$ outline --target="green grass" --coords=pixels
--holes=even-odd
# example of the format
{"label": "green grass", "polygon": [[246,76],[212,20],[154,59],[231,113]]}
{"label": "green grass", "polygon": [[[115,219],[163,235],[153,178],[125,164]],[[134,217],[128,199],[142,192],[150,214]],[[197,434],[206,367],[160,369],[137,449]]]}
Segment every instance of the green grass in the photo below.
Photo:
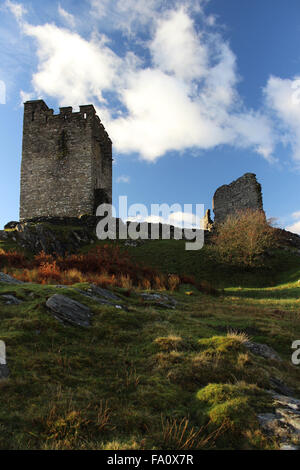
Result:
{"label": "green grass", "polygon": [[[165,273],[176,273],[189,275],[193,275],[198,280],[205,280],[211,282],[214,286],[219,288],[234,287],[269,287],[276,286],[283,283],[292,283],[300,280],[300,257],[291,251],[276,250],[266,258],[266,267],[262,268],[243,269],[218,263],[215,258],[209,245],[205,245],[201,250],[189,251],[185,250],[185,240],[148,240],[136,247],[124,246],[124,242],[120,241],[109,242],[119,245],[126,250],[135,261],[156,268]],[[84,247],[81,251],[84,253],[91,249],[91,245]],[[100,245],[107,243],[107,241],[99,241],[95,244]]]}
{"label": "green grass", "polygon": [[[220,297],[204,295],[188,284],[171,294],[178,301],[177,308],[169,310],[143,304],[135,291],[128,297],[122,294],[125,290],[117,289],[129,311],[97,304],[74,290],[78,285],[62,290],[53,286],[0,284],[0,295],[9,292],[25,302],[16,306],[6,305],[0,300],[0,338],[6,342],[10,378],[0,382],[1,395],[0,414],[0,449],[190,449],[201,448],[234,449],[277,449],[276,441],[268,439],[261,433],[256,416],[260,411],[271,411],[271,396],[265,393],[270,377],[276,377],[294,390],[294,397],[300,396],[299,368],[290,363],[292,341],[300,339],[299,256],[278,252],[271,257],[269,268],[262,272],[229,270],[211,260],[209,251],[185,252],[183,243],[174,241],[153,241],[129,250],[134,259],[168,272],[194,274],[198,280],[205,279],[224,289]],[[54,293],[63,293],[89,306],[93,310],[92,326],[87,329],[62,325],[49,314],[44,302]],[[273,346],[285,362],[270,361],[252,354],[246,349],[239,334],[226,334],[231,331],[247,334],[252,340]]]}

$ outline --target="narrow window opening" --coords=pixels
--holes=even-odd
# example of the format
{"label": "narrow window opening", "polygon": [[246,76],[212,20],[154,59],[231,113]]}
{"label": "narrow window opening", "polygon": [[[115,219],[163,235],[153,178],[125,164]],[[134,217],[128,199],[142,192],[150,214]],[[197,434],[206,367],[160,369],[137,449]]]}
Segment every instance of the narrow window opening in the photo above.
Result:
{"label": "narrow window opening", "polygon": [[34,117],[35,113],[36,112],[32,111],[32,115],[31,120],[34,121]]}
{"label": "narrow window opening", "polygon": [[87,113],[84,113],[84,119],[88,118],[87,117]]}

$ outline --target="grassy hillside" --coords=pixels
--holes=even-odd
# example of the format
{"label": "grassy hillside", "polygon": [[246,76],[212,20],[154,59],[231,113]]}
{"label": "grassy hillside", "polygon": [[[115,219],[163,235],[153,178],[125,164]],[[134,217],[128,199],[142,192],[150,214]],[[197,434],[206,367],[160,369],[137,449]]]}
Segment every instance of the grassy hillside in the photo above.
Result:
{"label": "grassy hillside", "polygon": [[[191,285],[181,285],[178,291],[166,294],[177,302],[175,308],[164,308],[156,301],[144,301],[137,289],[114,288],[127,309],[120,309],[107,305],[101,305],[81,294],[76,289],[87,289],[89,284],[76,284],[63,289],[63,294],[92,308],[93,316],[90,329],[63,325],[50,314],[45,302],[54,293],[62,294],[62,289],[52,285],[25,284],[21,285],[0,284],[0,296],[7,293],[23,301],[20,305],[7,305],[0,299],[0,338],[6,342],[10,377],[1,381],[0,428],[0,449],[194,449],[198,448],[269,449],[278,447],[278,442],[262,433],[257,418],[258,413],[272,411],[271,395],[266,392],[273,377],[292,389],[294,397],[300,397],[299,367],[291,365],[291,343],[300,336],[299,291],[300,257],[284,251],[275,253],[264,270],[242,271],[227,268],[214,262],[206,248],[198,252],[186,252],[181,241],[153,241],[127,248],[133,259],[168,273],[193,274],[199,280],[205,280],[224,290],[220,296],[205,295]],[[283,362],[268,359],[252,354],[244,345],[245,335],[253,341],[271,346],[282,358]]]}
{"label": "grassy hillside", "polygon": [[[215,260],[209,245],[205,245],[201,250],[189,251],[185,250],[185,241],[181,240],[150,240],[142,242],[139,246],[126,246],[124,242],[118,241],[113,243],[118,245],[128,252],[133,260],[145,265],[156,268],[165,273],[172,273],[192,275],[198,280],[204,280],[209,282],[217,288],[248,287],[263,287],[276,286],[285,283],[296,282],[300,277],[300,268],[299,255],[295,255],[295,251],[277,250],[268,256],[265,267],[247,270],[220,264]],[[89,251],[92,247],[88,246],[82,249],[83,254]],[[102,241],[96,242],[100,246],[106,243]]]}

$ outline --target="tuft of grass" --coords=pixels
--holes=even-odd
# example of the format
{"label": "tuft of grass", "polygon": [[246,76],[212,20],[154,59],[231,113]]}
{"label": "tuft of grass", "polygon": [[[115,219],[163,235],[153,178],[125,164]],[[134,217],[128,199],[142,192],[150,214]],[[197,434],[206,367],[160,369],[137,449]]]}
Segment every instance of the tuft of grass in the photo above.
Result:
{"label": "tuft of grass", "polygon": [[184,343],[182,337],[174,335],[169,335],[166,337],[159,337],[154,340],[155,344],[159,345],[160,349],[164,351],[175,351],[182,350],[184,347]]}
{"label": "tuft of grass", "polygon": [[207,448],[209,444],[212,446],[216,435],[221,432],[221,427],[215,432],[208,434],[205,432],[205,428],[203,427],[197,429],[189,423],[189,419],[183,417],[181,420],[174,418],[163,418],[162,416],[160,445],[164,449],[188,450],[197,449],[202,449]]}
{"label": "tuft of grass", "polygon": [[239,342],[242,344],[246,343],[250,341],[250,337],[247,334],[247,333],[235,330],[229,330],[227,333],[227,337]]}

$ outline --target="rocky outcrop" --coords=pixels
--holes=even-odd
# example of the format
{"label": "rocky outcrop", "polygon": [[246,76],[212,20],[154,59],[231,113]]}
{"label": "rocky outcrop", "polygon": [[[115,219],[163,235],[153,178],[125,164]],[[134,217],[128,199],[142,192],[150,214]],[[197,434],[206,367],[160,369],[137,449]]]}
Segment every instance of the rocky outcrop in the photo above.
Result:
{"label": "rocky outcrop", "polygon": [[0,272],[0,282],[3,282],[9,284],[23,284],[23,281],[18,280],[14,278],[9,275],[2,272]]}
{"label": "rocky outcrop", "polygon": [[91,285],[87,290],[75,289],[79,293],[89,298],[99,304],[105,305],[109,305],[119,309],[123,309],[128,310],[126,306],[124,306],[121,298],[117,295],[104,288],[101,288],[95,285]]}
{"label": "rocky outcrop", "polygon": [[278,243],[279,247],[287,247],[292,249],[296,249],[300,250],[300,236],[294,233],[281,229],[277,228],[276,231],[278,239]]}
{"label": "rocky outcrop", "polygon": [[213,200],[214,222],[219,223],[223,222],[229,214],[235,213],[240,210],[250,209],[257,210],[263,210],[262,194],[261,185],[257,182],[255,173],[246,173],[241,177],[231,183],[231,184],[222,186],[217,189],[214,195]]}
{"label": "rocky outcrop", "polygon": [[[21,247],[30,251],[35,254],[43,251],[48,254],[53,254],[64,255],[67,253],[75,253],[84,245],[91,244],[98,240],[96,229],[102,217],[90,216],[83,216],[78,218],[74,217],[40,217],[20,222],[10,222],[5,226],[6,230],[0,230],[0,240],[12,241],[16,243]],[[127,226],[131,225],[131,230],[139,233],[142,238],[135,240],[127,239],[125,243],[131,246],[138,246],[146,240],[151,239],[151,235],[155,234],[155,238],[161,239],[166,238],[175,239],[179,234],[179,239],[193,240],[195,236],[194,230],[189,229],[183,230],[170,225],[165,224],[137,223],[128,221]],[[119,235],[119,226],[123,225],[126,230],[126,225],[120,219],[115,218],[116,232],[112,237],[118,239]],[[197,229],[197,232],[203,233],[203,230]],[[205,235],[210,233],[205,229]]]}
{"label": "rocky outcrop", "polygon": [[9,240],[15,242],[21,247],[30,251],[35,254],[44,251],[45,253],[63,255],[76,252],[79,248],[87,244],[96,242],[96,227],[98,219],[95,217],[88,217],[86,218],[40,218],[18,223],[10,223],[5,226],[10,225],[11,229],[0,231],[0,240]]}
{"label": "rocky outcrop", "polygon": [[91,310],[86,306],[66,296],[58,294],[54,294],[47,300],[46,305],[52,314],[55,318],[63,323],[84,327],[89,327],[92,314]]}
{"label": "rocky outcrop", "polygon": [[300,400],[289,396],[281,395],[271,392],[273,400],[273,412],[269,413],[262,413],[258,415],[259,422],[264,432],[272,438],[276,438],[282,450],[298,450],[300,445]]}

